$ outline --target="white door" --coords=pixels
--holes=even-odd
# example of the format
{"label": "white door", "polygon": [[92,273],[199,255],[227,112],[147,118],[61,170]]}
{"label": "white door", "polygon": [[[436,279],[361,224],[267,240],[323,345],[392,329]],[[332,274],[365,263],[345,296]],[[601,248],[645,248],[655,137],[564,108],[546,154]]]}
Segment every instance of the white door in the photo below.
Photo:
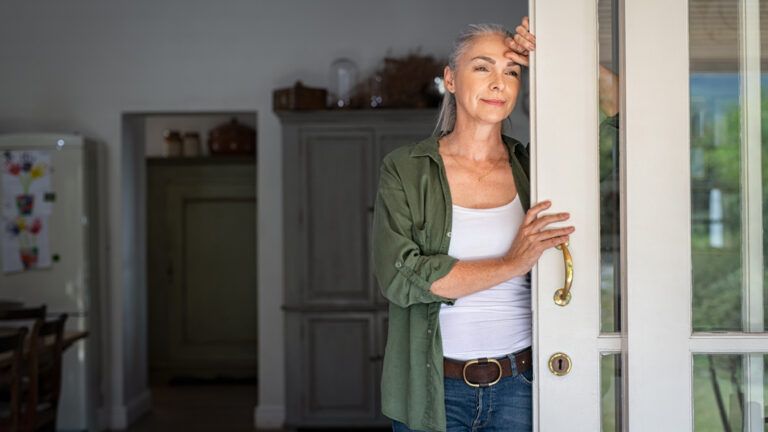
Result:
{"label": "white door", "polygon": [[[768,60],[768,2],[755,0],[574,0],[563,2],[531,0],[530,10],[537,46],[532,65],[532,201],[553,200],[553,211],[569,211],[576,230],[566,251],[547,251],[534,271],[534,330],[536,363],[535,424],[539,431],[768,431],[766,408],[768,335],[765,331],[766,279],[764,223],[768,222],[768,148],[768,97],[761,103],[762,92],[768,91]],[[619,74],[619,132],[612,134],[603,121],[610,94],[598,86],[599,63]],[[566,259],[569,253],[574,264],[570,303],[562,306],[555,303],[555,291],[564,286]]]}

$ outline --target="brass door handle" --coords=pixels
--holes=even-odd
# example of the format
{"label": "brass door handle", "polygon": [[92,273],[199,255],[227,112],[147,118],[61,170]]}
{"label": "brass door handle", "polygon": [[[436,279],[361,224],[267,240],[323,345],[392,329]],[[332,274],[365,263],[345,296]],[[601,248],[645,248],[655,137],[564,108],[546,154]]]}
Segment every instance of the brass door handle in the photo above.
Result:
{"label": "brass door handle", "polygon": [[555,246],[558,250],[562,249],[565,267],[565,278],[564,287],[556,291],[554,297],[555,303],[560,306],[565,306],[571,301],[571,292],[570,292],[573,280],[573,262],[572,257],[568,248],[568,242]]}

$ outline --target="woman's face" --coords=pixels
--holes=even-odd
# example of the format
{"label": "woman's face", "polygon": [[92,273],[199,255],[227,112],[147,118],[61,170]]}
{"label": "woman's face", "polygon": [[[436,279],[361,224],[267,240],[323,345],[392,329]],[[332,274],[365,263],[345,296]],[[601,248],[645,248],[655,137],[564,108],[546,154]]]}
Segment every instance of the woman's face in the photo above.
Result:
{"label": "woman's face", "polygon": [[509,48],[504,42],[505,36],[493,34],[474,38],[467,48],[458,58],[455,71],[446,66],[444,73],[446,89],[455,94],[457,106],[457,117],[464,115],[477,122],[494,124],[502,121],[511,114],[516,102],[520,85],[521,66],[503,55]]}

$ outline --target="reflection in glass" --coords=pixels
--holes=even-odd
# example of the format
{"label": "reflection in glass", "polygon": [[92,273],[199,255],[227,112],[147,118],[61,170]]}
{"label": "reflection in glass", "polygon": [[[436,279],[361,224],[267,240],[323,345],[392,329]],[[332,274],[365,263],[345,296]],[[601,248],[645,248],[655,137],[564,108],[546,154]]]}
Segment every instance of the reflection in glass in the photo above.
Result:
{"label": "reflection in glass", "polygon": [[[698,331],[765,331],[764,318],[768,311],[768,278],[765,274],[768,240],[764,230],[760,240],[760,228],[766,228],[768,179],[766,146],[768,142],[768,108],[764,94],[768,77],[755,66],[743,66],[759,55],[761,71],[768,70],[768,9],[766,2],[759,2],[759,20],[753,8],[758,4],[742,0],[690,0],[689,5],[690,52],[691,218],[693,281],[693,330]],[[750,215],[748,207],[756,205],[763,211],[761,216]],[[759,128],[760,136],[751,133],[753,125]],[[757,19],[744,21],[744,15]],[[755,91],[759,82],[761,92]]]}
{"label": "reflection in glass", "polygon": [[621,431],[621,355],[617,353],[603,354],[601,357],[600,369],[601,401],[601,432],[616,432]]}
{"label": "reflection in glass", "polygon": [[734,432],[743,430],[744,404],[743,370],[742,366],[743,356],[739,355],[706,355],[694,355],[693,376],[694,428],[695,432],[711,431],[729,431]]}
{"label": "reflection in glass", "polygon": [[[749,430],[745,424],[745,418],[753,425],[758,425],[768,431],[768,406],[766,399],[768,392],[768,357],[760,354],[702,354],[693,356],[694,431],[718,431],[736,432]],[[745,363],[750,361],[764,364],[754,383],[746,383]],[[748,384],[755,386],[758,390],[760,400],[753,400],[748,396],[755,393],[750,392]]]}
{"label": "reflection in glass", "polygon": [[742,297],[741,245],[740,144],[739,77],[737,73],[692,72],[690,81],[691,101],[691,150],[696,156],[691,158],[692,168],[691,189],[691,231],[693,275],[693,326],[696,331],[731,330],[738,331],[742,329],[741,307]]}
{"label": "reflection in glass", "polygon": [[617,129],[619,125],[618,113],[619,97],[617,76],[619,75],[618,34],[618,0],[598,0],[599,51],[599,68],[600,132],[599,154],[600,184],[601,286],[601,332],[620,332],[620,284],[619,261],[620,257],[619,196],[619,134]]}

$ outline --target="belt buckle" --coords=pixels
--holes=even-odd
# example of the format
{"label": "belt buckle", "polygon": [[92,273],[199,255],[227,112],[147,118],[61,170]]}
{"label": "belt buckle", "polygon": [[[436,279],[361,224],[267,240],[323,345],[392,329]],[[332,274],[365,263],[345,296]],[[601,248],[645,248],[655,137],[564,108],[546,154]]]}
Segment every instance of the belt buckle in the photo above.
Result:
{"label": "belt buckle", "polygon": [[[489,387],[494,385],[498,383],[502,377],[503,373],[502,367],[499,361],[492,358],[487,359],[475,359],[465,362],[462,372],[462,375],[465,382],[468,385],[475,388],[484,387]],[[496,365],[499,371],[498,377],[492,382],[485,384],[480,384],[472,383],[467,379],[466,375],[466,371],[469,366],[476,364],[480,364],[480,360],[485,360],[486,362],[493,363]]]}

